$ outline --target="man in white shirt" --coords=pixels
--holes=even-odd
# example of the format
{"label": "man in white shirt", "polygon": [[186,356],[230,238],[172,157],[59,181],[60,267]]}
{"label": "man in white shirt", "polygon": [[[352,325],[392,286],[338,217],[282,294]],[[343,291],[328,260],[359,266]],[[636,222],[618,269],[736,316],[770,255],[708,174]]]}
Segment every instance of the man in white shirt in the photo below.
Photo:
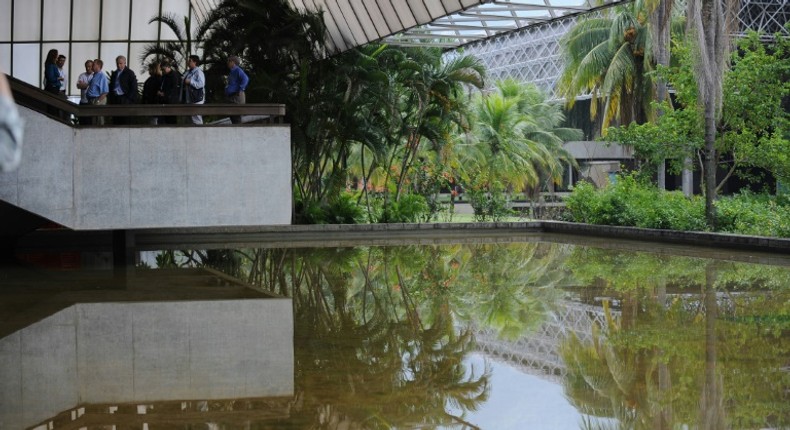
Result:
{"label": "man in white shirt", "polygon": [[[80,105],[89,105],[90,103],[87,97],[87,90],[89,86],[90,82],[93,77],[93,60],[87,60],[85,63],[85,67],[86,71],[80,74],[77,81],[76,86],[80,91],[81,98],[80,99]],[[90,118],[85,118],[79,117],[79,124],[91,124]]]}
{"label": "man in white shirt", "polygon": [[88,87],[91,80],[93,76],[93,61],[88,59],[85,63],[85,67],[86,71],[80,74],[77,81],[76,85],[80,92],[81,97],[80,101],[80,105],[85,105],[89,104],[86,93]]}
{"label": "man in white shirt", "polygon": [[66,55],[59,55],[57,59],[57,64],[59,76],[60,88],[59,92],[64,98],[66,95],[67,77],[67,73],[64,67],[66,59]]}
{"label": "man in white shirt", "polygon": [[[198,66],[200,61],[199,57],[196,55],[190,55],[188,59],[188,70],[184,77],[185,99],[187,104],[205,104],[205,79],[204,74]],[[202,115],[194,115],[190,117],[193,124],[203,124]]]}

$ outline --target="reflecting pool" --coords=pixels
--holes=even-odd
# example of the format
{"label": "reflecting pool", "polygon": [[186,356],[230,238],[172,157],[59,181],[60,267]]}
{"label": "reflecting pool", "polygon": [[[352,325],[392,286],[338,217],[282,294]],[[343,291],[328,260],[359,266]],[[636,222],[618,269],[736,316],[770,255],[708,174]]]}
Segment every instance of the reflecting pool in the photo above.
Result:
{"label": "reflecting pool", "polygon": [[138,265],[123,283],[98,271],[46,271],[16,268],[5,275],[9,287],[0,291],[4,311],[0,323],[0,428],[291,429],[697,429],[790,429],[790,260],[781,257],[717,254],[698,249],[639,244],[510,237],[485,241],[337,247],[275,248],[260,244],[231,249],[159,250],[141,252]]}

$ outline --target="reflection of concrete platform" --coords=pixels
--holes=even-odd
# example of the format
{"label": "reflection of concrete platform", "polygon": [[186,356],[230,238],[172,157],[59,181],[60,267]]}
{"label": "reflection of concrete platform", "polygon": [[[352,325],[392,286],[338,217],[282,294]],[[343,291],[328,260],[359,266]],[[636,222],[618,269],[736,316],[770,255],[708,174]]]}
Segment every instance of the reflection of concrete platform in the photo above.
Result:
{"label": "reflection of concrete platform", "polygon": [[118,404],[100,404],[82,405],[65,411],[50,420],[35,427],[34,430],[55,429],[133,428],[142,430],[147,425],[149,429],[173,428],[207,428],[207,424],[212,423],[224,426],[219,428],[260,428],[267,424],[271,426],[273,421],[289,419],[292,405],[295,400],[291,397],[268,397],[261,398],[222,400],[172,401]]}
{"label": "reflection of concrete platform", "polygon": [[[152,270],[142,272],[123,290],[96,290],[71,288],[54,296],[50,290],[42,301],[31,300],[22,311],[3,317],[3,328],[8,329],[34,317],[37,321],[0,339],[0,380],[4,386],[0,393],[0,428],[23,428],[37,424],[77,405],[185,400],[249,399],[293,395],[293,320],[291,299],[273,298],[239,285],[216,285],[229,282],[219,275],[200,271],[170,273],[170,277]],[[201,280],[214,282],[214,286],[201,285]],[[21,304],[23,293],[18,292],[16,302]]]}

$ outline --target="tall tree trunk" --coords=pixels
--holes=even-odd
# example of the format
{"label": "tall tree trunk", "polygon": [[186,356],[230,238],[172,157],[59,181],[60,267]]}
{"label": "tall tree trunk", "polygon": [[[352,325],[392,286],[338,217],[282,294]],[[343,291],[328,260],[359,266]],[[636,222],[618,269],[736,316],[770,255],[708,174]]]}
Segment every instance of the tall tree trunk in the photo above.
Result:
{"label": "tall tree trunk", "polygon": [[704,162],[705,166],[706,216],[709,226],[714,227],[716,218],[714,202],[716,197],[716,176],[717,156],[715,148],[716,136],[716,125],[720,115],[723,95],[722,83],[730,49],[730,44],[728,27],[734,24],[733,18],[741,0],[689,0],[687,15],[690,35],[696,46],[695,65],[698,86],[699,102],[704,108],[705,138]]}
{"label": "tall tree trunk", "polygon": [[715,227],[716,221],[716,214],[714,202],[716,195],[716,184],[717,156],[715,147],[716,131],[716,118],[715,107],[711,104],[705,104],[705,131],[704,135],[705,147],[704,151],[705,191],[705,211],[707,223],[711,227]]}
{"label": "tall tree trunk", "polygon": [[[650,26],[652,43],[653,57],[656,65],[667,67],[670,65],[670,43],[671,13],[674,0],[660,0],[650,15]],[[668,99],[667,81],[659,76],[656,81],[656,100],[660,104]],[[658,187],[661,189],[666,189],[666,163],[663,159],[659,164],[657,178]],[[663,108],[659,107],[657,114],[659,116],[663,115]]]}

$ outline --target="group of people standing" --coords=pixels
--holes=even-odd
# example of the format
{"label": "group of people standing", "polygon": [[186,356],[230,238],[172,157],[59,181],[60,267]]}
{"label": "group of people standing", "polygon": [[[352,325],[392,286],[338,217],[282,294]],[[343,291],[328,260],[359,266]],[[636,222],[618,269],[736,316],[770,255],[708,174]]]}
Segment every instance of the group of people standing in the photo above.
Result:
{"label": "group of people standing", "polygon": [[[138,89],[138,81],[135,72],[128,68],[126,57],[121,55],[116,58],[116,68],[109,77],[103,72],[103,63],[102,59],[86,60],[85,65],[85,72],[78,77],[76,84],[81,96],[80,105],[119,105],[143,103],[148,104],[204,104],[206,96],[205,85],[205,75],[199,67],[201,59],[196,55],[190,55],[187,60],[187,71],[182,75],[170,61],[151,62],[148,69],[149,75],[143,86],[141,100]],[[54,49],[48,53],[44,69],[44,90],[65,97],[67,77],[63,67],[67,58]],[[230,56],[227,63],[230,71],[225,91],[227,102],[238,104],[246,104],[245,91],[249,83],[249,78],[239,66],[239,57]],[[151,117],[150,124],[176,124],[177,116]],[[202,115],[192,115],[189,120],[194,124],[203,124]],[[113,117],[113,124],[127,124],[129,119],[125,117]],[[96,117],[92,122],[97,125],[104,125],[103,117]],[[235,124],[242,122],[240,116],[231,116],[231,122]],[[79,118],[81,124],[91,123],[91,118]]]}
{"label": "group of people standing", "polygon": [[[142,104],[178,104],[182,103],[193,104],[205,104],[205,77],[203,71],[199,68],[200,58],[196,55],[189,55],[187,62],[187,72],[183,75],[168,61],[150,63],[148,69],[149,77],[144,83],[142,93]],[[162,123],[167,124],[174,124],[178,121],[176,116],[166,116],[164,117],[151,117],[150,124]],[[202,115],[194,115],[189,118],[193,124],[203,124]]]}

